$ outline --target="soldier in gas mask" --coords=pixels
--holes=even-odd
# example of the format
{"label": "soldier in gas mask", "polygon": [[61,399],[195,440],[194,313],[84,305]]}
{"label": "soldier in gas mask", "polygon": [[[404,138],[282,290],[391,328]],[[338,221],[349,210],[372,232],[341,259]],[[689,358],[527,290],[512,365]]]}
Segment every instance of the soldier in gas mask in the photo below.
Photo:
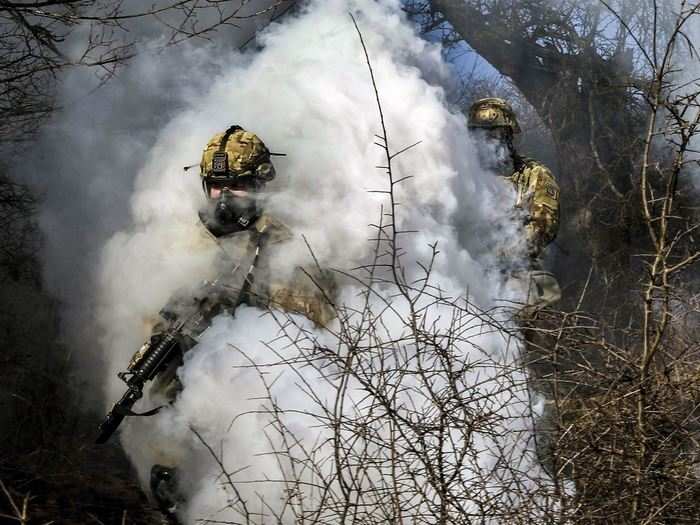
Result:
{"label": "soldier in gas mask", "polygon": [[[286,312],[302,314],[319,326],[324,326],[336,316],[329,300],[335,293],[334,280],[328,272],[310,264],[303,270],[299,267],[281,273],[273,269],[275,260],[281,258],[285,244],[293,239],[292,231],[265,212],[263,193],[266,184],[275,178],[275,169],[271,161],[271,153],[258,136],[238,126],[231,126],[225,132],[214,135],[204,150],[200,165],[200,176],[207,203],[199,214],[204,229],[203,236],[218,245],[220,256],[217,264],[229,269],[244,264],[250,267],[243,297],[237,296],[228,310],[233,314],[238,304],[277,309]],[[177,523],[176,511],[181,499],[178,488],[178,459],[161,450],[155,450],[159,463],[153,466],[151,472],[151,491],[159,506],[172,523]],[[177,370],[182,363],[181,357],[170,362],[152,383],[151,394],[173,402],[181,386],[177,378]],[[191,296],[182,298],[174,297],[161,312],[161,321],[155,325],[148,345],[157,344],[166,319],[176,316],[180,299],[191,306]],[[143,356],[137,352],[130,365],[130,370]]]}
{"label": "soldier in gas mask", "polygon": [[[249,305],[276,308],[305,315],[318,326],[324,326],[334,317],[327,300],[323,300],[317,286],[299,267],[289,276],[276,274],[270,270],[270,260],[278,255],[277,249],[286,241],[292,240],[293,234],[286,226],[265,212],[263,192],[267,183],[274,179],[276,172],[271,160],[271,153],[257,135],[237,126],[232,126],[223,133],[216,134],[208,143],[203,153],[200,165],[200,175],[207,202],[206,207],[199,214],[203,224],[216,241],[224,254],[233,262],[237,261],[242,250],[250,249],[254,243],[260,246],[260,256],[256,264],[254,279],[244,302]],[[316,283],[331,286],[333,281],[325,270]],[[306,272],[317,273],[321,271],[310,266]]]}
{"label": "soldier in gas mask", "polygon": [[559,285],[552,274],[542,269],[541,257],[546,246],[556,238],[559,224],[559,187],[550,170],[538,161],[519,155],[514,146],[514,136],[521,131],[514,112],[505,100],[498,98],[484,98],[472,104],[468,113],[468,126],[478,145],[478,153],[482,168],[497,174],[513,189],[513,218],[520,223],[523,250],[516,253],[500,254],[505,266],[504,271],[510,271],[513,277],[523,283],[526,290],[527,311],[555,303],[560,297]]}
{"label": "soldier in gas mask", "polygon": [[469,109],[469,129],[476,139],[482,167],[498,175],[512,188],[514,197],[512,218],[523,241],[513,253],[501,253],[501,271],[527,293],[515,316],[524,340],[523,363],[529,370],[531,387],[545,398],[545,411],[536,421],[536,448],[541,463],[549,472],[553,472],[555,415],[551,403],[551,388],[549,381],[557,364],[550,357],[556,343],[557,316],[544,308],[556,303],[561,297],[560,287],[554,275],[542,269],[541,258],[544,250],[556,237],[559,224],[559,186],[549,169],[541,163],[518,154],[513,143],[514,135],[521,131],[510,104],[499,98],[487,98],[476,101]]}

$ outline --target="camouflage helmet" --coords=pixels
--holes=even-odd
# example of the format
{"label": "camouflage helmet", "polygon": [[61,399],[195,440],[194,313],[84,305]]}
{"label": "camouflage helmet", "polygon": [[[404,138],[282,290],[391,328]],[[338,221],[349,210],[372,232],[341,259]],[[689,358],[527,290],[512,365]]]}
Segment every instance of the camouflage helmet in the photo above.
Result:
{"label": "camouflage helmet", "polygon": [[504,99],[498,98],[484,98],[475,102],[470,106],[468,116],[468,128],[506,128],[510,129],[512,133],[519,133],[521,130],[519,126],[514,112],[511,106]]}
{"label": "camouflage helmet", "polygon": [[204,182],[228,182],[233,180],[262,183],[272,180],[275,175],[275,171],[270,160],[270,152],[258,136],[245,130],[235,124],[222,133],[218,133],[211,138],[203,152],[200,164],[200,175]]}

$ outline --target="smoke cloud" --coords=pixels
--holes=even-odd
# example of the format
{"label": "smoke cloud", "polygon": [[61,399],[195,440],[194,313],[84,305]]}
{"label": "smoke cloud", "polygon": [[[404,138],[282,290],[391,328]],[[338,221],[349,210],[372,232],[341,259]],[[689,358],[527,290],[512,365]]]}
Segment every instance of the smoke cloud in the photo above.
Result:
{"label": "smoke cloud", "polygon": [[[81,297],[95,297],[88,309],[94,314],[99,343],[105,407],[121,394],[123,386],[115,377],[147,335],[156,314],[173,293],[215,276],[216,248],[202,236],[197,214],[204,202],[197,174],[181,168],[196,163],[209,137],[236,123],[259,135],[271,150],[288,154],[274,160],[279,178],[267,186],[267,211],[292,228],[298,242],[289,243],[273,270],[285,273],[310,259],[301,235],[305,237],[322,267],[348,270],[371,261],[373,228],[388,205],[386,194],[370,192],[387,188],[382,151],[373,144],[381,128],[365,59],[348,11],[356,15],[371,57],[393,152],[421,140],[421,144],[394,159],[398,177],[411,177],[396,187],[398,229],[417,232],[402,237],[403,261],[409,279],[422,273],[418,262],[429,262],[435,242],[439,251],[432,274],[444,294],[457,298],[465,294],[483,308],[491,308],[500,299],[516,299],[519,293],[490,271],[492,243],[515,232],[507,220],[496,230],[493,224],[509,210],[513,199],[499,179],[481,170],[462,115],[449,111],[443,86],[453,82],[438,46],[422,41],[402,14],[398,0],[312,0],[295,15],[267,28],[257,36],[260,49],[253,53],[211,54],[206,47],[187,48],[167,59],[145,54],[130,68],[109,99],[109,106],[59,122],[49,129],[95,125],[85,120],[104,118],[111,128],[103,134],[84,136],[74,152],[49,153],[43,162],[86,177],[67,177],[85,198],[69,220],[53,220],[49,211],[42,221],[49,240],[48,259],[59,263],[47,273],[56,286],[82,290]],[[289,335],[282,337],[279,317],[241,306],[234,317],[220,317],[185,358],[179,376],[184,388],[174,404],[154,417],[127,419],[121,438],[146,487],[151,464],[179,465],[187,504],[178,511],[185,521],[237,519],[241,501],[255,502],[255,512],[283,514],[290,505],[289,486],[280,481],[290,474],[274,452],[282,443],[270,414],[270,398],[285,410],[284,425],[305,445],[291,448],[301,454],[310,447],[329,458],[329,429],[318,426],[323,405],[332,401],[338,386],[320,375],[317,366],[294,367],[288,364],[320,347],[338,348],[338,340],[297,315]],[[490,404],[510,407],[502,429],[510,436],[529,431],[527,394],[521,386],[499,391],[495,368],[482,367],[459,378],[460,389],[490,392]],[[466,331],[472,342],[457,349],[463,359],[489,358],[506,366],[517,364],[517,350],[504,333],[485,333],[476,327]],[[221,469],[201,440],[212,446],[227,470],[237,472],[238,496],[219,484]],[[403,333],[409,306],[396,300],[396,313],[385,320],[387,334]],[[90,247],[78,257],[66,252],[72,232],[61,228],[82,223],[81,245]],[[361,302],[360,288],[347,283],[341,291],[342,302],[351,306]],[[439,308],[427,320],[439,328],[449,326],[450,312]],[[470,468],[494,470],[497,456],[484,453]],[[361,391],[350,388],[348,407],[361,412],[364,405]],[[388,287],[370,302],[376,311],[396,292]],[[113,129],[113,114],[130,115],[123,128]],[[476,436],[476,449],[496,446],[485,436]],[[511,444],[525,463],[532,461],[524,446]],[[511,382],[523,385],[523,375],[513,371]],[[288,343],[301,333],[301,348]],[[312,499],[314,490],[296,487]],[[329,461],[316,476],[329,473]],[[89,178],[93,169],[105,176]],[[288,511],[283,521],[294,521]]]}

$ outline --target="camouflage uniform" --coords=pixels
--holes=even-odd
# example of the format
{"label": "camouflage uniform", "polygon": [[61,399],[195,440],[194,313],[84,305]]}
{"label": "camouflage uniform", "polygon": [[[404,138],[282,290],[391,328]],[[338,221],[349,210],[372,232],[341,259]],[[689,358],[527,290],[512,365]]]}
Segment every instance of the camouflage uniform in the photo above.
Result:
{"label": "camouflage uniform", "polygon": [[[317,268],[310,256],[303,270],[299,267],[274,270],[276,260],[287,260],[284,251],[295,241],[292,233],[284,224],[263,212],[255,211],[249,224],[238,225],[230,231],[206,211],[201,211],[199,237],[194,244],[197,249],[219,252],[214,266],[221,272],[230,272],[259,247],[259,253],[248,279],[248,287],[239,303],[264,309],[271,308],[303,315],[320,327],[327,325],[335,316],[331,303],[336,290],[335,283],[329,271]],[[255,190],[274,177],[275,173],[266,147],[256,135],[234,125],[227,132],[215,134],[204,149],[200,166],[203,189],[210,196],[211,186],[227,184],[234,186],[242,180],[248,185],[258,182]],[[162,395],[171,402],[180,388],[175,373],[181,363],[174,363],[160,374],[151,387],[152,394]],[[192,301],[192,293],[177,294],[161,312],[161,316],[168,316],[168,311],[177,312],[179,302]],[[226,152],[220,174],[213,173],[217,153]],[[156,320],[150,323],[152,336],[157,337],[166,323]],[[140,358],[140,352],[136,352],[132,362]]]}
{"label": "camouflage uniform", "polygon": [[527,280],[527,304],[536,307],[551,305],[559,300],[561,295],[558,283],[552,274],[542,269],[540,258],[545,247],[555,239],[559,224],[559,186],[548,168],[535,160],[516,156],[513,175],[504,179],[513,184],[516,194],[515,208],[523,211],[527,218],[524,227],[529,259],[529,268],[522,278]]}
{"label": "camouflage uniform", "polygon": [[[216,264],[218,270],[225,273],[233,272],[239,265],[254,263],[247,275],[246,286],[242,297],[234,290],[231,295],[232,311],[240,303],[265,309],[270,308],[303,315],[320,327],[325,326],[335,317],[332,302],[335,292],[334,280],[328,271],[319,269],[310,256],[306,268],[285,268],[277,261],[286,261],[285,252],[295,240],[292,232],[282,223],[260,210],[254,198],[238,197],[234,193],[253,195],[275,176],[268,149],[256,135],[237,126],[233,126],[225,132],[216,134],[207,144],[200,163],[202,186],[208,198],[211,209],[200,211],[201,226],[200,237],[195,245],[204,250],[214,248],[218,253]],[[173,523],[178,523],[173,510],[180,500],[177,488],[177,466],[182,452],[166,443],[153,454],[158,459],[151,471],[151,490],[159,506]],[[151,388],[151,394],[172,402],[181,388],[176,372],[183,362],[175,359],[156,377]],[[192,295],[185,294],[171,300],[160,314],[166,319],[169,311],[177,312],[179,301],[193,301]],[[156,322],[151,337],[157,339],[165,323]],[[244,201],[245,206],[226,209],[227,202],[235,204],[237,199]],[[181,351],[186,352],[197,341],[193,341]],[[225,293],[221,304],[229,304]]]}
{"label": "camouflage uniform", "polygon": [[526,302],[530,310],[551,304],[559,300],[560,290],[557,282],[552,274],[543,270],[540,261],[540,257],[545,247],[555,239],[559,224],[559,187],[550,170],[540,162],[515,154],[512,141],[513,135],[521,131],[513,110],[507,102],[499,98],[487,98],[476,101],[470,108],[468,114],[468,124],[470,129],[481,129],[500,132],[500,139],[507,144],[513,163],[512,175],[503,177],[504,182],[511,184],[515,191],[514,208],[519,216],[525,216],[525,221],[523,230],[527,248],[527,260],[526,268],[512,271],[512,277],[524,284],[527,291]]}
{"label": "camouflage uniform", "polygon": [[283,252],[294,239],[292,232],[285,225],[268,215],[262,214],[250,229],[217,237],[207,230],[203,234],[209,236],[220,248],[222,258],[234,265],[243,252],[256,248],[257,239],[264,238],[260,247],[260,254],[252,274],[251,283],[242,303],[266,309],[273,308],[292,313],[302,314],[320,327],[325,326],[336,316],[328,299],[334,296],[335,288],[334,281],[328,271],[316,268],[310,256],[305,268],[296,267],[290,273],[278,274],[272,269],[275,258],[284,256]]}
{"label": "camouflage uniform", "polygon": [[[331,304],[336,292],[335,281],[329,271],[317,268],[310,257],[303,269],[298,267],[281,272],[274,272],[274,259],[284,256],[284,252],[295,239],[290,229],[267,214],[262,214],[249,229],[223,235],[217,237],[202,223],[198,246],[208,250],[207,242],[215,244],[218,254],[216,267],[230,272],[252,252],[260,248],[256,263],[248,279],[249,285],[240,302],[245,305],[304,315],[318,327],[324,327],[336,316]],[[151,394],[173,401],[181,387],[177,378],[177,370],[182,362],[174,361],[169,368],[160,373],[151,386]],[[168,315],[168,310],[177,311],[179,301],[191,301],[191,296],[181,295],[170,301],[160,316]],[[158,337],[165,323],[158,321],[152,330],[152,336]]]}
{"label": "camouflage uniform", "polygon": [[554,328],[543,308],[557,302],[562,295],[556,277],[542,268],[540,259],[545,247],[554,240],[558,232],[560,191],[557,182],[549,169],[540,162],[517,155],[514,150],[512,142],[513,134],[521,131],[511,106],[502,99],[489,98],[476,101],[469,110],[469,127],[497,131],[496,139],[506,142],[513,164],[513,173],[503,177],[504,182],[511,184],[515,192],[514,213],[515,217],[524,217],[523,233],[525,237],[527,252],[524,268],[518,268],[518,264],[505,264],[511,278],[517,282],[526,290],[525,306],[515,315],[525,342],[523,360],[530,372],[530,386],[545,397],[544,413],[536,422],[536,447],[541,464],[551,472],[553,467],[552,441],[554,420],[546,379],[551,372],[550,352],[556,343],[546,330]]}
{"label": "camouflage uniform", "polygon": [[[324,326],[335,316],[328,299],[333,295],[335,288],[329,272],[316,268],[309,255],[307,274],[300,268],[295,268],[291,274],[287,272],[278,273],[272,270],[274,259],[285,257],[283,251],[293,240],[293,234],[286,226],[266,213],[256,214],[253,224],[232,232],[220,232],[207,218],[205,214],[200,214],[207,235],[219,245],[223,257],[234,264],[260,240],[260,254],[252,276],[252,282],[243,303],[264,308],[270,307],[305,315],[318,326]],[[216,153],[223,150],[227,153],[227,172],[235,174],[236,181],[253,179],[264,182],[271,180],[276,173],[271,163],[269,151],[256,135],[240,128],[235,131],[216,134],[209,142],[204,150],[200,166],[203,185],[206,193],[208,181],[218,181],[212,170]]]}

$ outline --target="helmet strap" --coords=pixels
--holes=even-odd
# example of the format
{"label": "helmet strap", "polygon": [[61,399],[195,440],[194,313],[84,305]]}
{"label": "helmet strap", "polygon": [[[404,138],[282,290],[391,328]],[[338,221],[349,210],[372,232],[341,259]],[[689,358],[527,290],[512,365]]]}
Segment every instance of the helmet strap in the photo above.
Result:
{"label": "helmet strap", "polygon": [[218,152],[225,152],[227,143],[229,139],[232,134],[243,129],[240,125],[231,125],[225,132],[219,145]]}

